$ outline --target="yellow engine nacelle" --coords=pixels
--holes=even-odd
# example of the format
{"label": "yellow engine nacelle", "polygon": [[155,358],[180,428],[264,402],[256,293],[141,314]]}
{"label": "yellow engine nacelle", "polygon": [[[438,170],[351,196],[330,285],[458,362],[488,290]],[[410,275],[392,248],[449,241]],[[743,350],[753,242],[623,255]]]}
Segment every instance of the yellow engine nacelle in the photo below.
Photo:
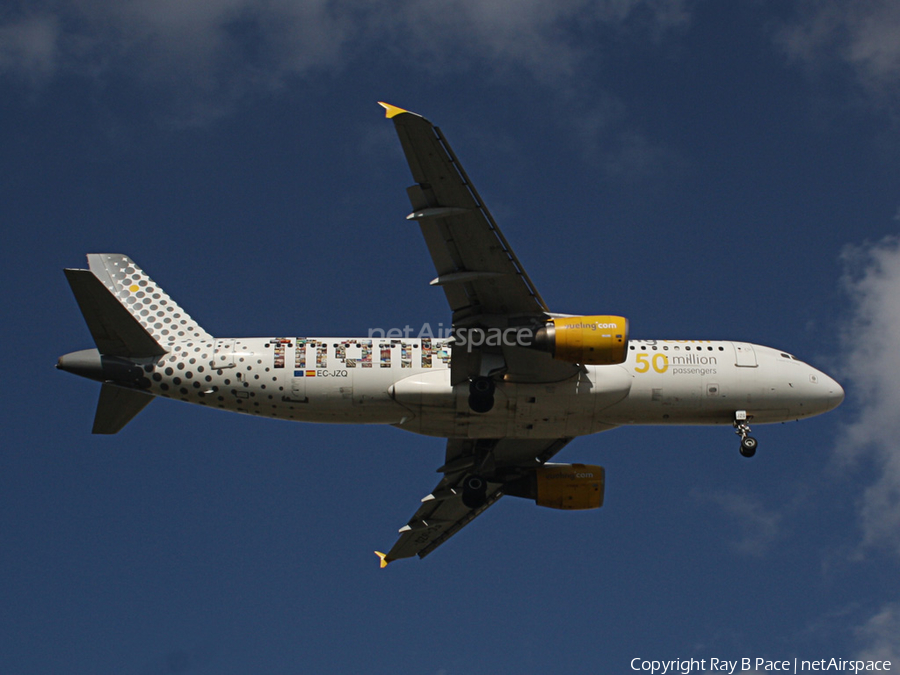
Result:
{"label": "yellow engine nacelle", "polygon": [[565,510],[578,510],[598,508],[602,506],[605,486],[605,471],[603,467],[583,464],[552,464],[540,467],[535,471],[536,485],[535,503],[540,506]]}
{"label": "yellow engine nacelle", "polygon": [[534,343],[537,348],[550,352],[556,360],[589,365],[609,365],[622,363],[627,359],[628,336],[628,321],[624,317],[604,315],[554,318],[535,333]]}

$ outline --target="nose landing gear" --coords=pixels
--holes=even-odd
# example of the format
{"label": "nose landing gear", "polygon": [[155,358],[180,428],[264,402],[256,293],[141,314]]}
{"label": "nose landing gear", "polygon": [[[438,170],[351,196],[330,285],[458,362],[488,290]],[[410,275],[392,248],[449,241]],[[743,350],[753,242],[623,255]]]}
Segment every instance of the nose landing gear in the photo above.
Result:
{"label": "nose landing gear", "polygon": [[735,417],[733,424],[736,433],[741,437],[740,446],[740,454],[745,457],[749,458],[755,455],[758,444],[757,440],[749,435],[751,431],[748,421],[748,417],[745,410],[741,410],[735,412]]}

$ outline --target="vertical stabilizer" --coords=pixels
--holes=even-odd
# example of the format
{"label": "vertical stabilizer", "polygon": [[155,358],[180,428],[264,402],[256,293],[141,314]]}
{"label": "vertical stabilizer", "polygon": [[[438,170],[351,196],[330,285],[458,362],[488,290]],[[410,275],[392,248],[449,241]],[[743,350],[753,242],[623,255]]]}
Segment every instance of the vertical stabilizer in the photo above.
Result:
{"label": "vertical stabilizer", "polygon": [[66,269],[65,273],[80,309],[100,354],[109,356],[132,357],[147,357],[165,354],[167,350],[155,339],[120,299],[89,270]]}
{"label": "vertical stabilizer", "polygon": [[89,269],[66,269],[65,273],[97,348],[64,355],[58,360],[57,368],[103,382],[92,429],[94,434],[116,434],[154,398],[148,391],[150,382],[145,373],[159,357],[176,348],[176,342],[211,342],[215,339],[205,331],[128,257],[121,254],[88,254]]}
{"label": "vertical stabilizer", "polygon": [[204,330],[137,265],[127,256],[120,254],[88,254],[88,259],[90,270],[157,342],[165,348],[177,341],[191,340],[202,341],[213,341],[213,337]]}

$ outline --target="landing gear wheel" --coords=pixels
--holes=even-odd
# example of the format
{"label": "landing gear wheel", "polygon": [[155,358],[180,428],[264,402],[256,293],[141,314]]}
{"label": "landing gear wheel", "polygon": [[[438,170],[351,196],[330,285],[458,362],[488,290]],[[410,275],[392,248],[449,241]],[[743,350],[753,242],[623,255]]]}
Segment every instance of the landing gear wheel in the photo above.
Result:
{"label": "landing gear wheel", "polygon": [[473,474],[466,477],[463,482],[463,486],[462,500],[464,505],[469,508],[477,508],[483,505],[486,501],[487,482],[480,476]]}
{"label": "landing gear wheel", "polygon": [[468,401],[469,406],[472,411],[478,413],[487,413],[493,408],[494,402],[493,396],[474,395],[470,395]]}
{"label": "landing gear wheel", "polygon": [[491,378],[485,377],[476,377],[470,383],[470,393],[468,401],[470,409],[477,413],[487,413],[493,408],[495,384]]}
{"label": "landing gear wheel", "polygon": [[754,456],[756,452],[758,443],[756,439],[747,435],[741,439],[740,451],[741,455],[748,458]]}
{"label": "landing gear wheel", "polygon": [[752,417],[744,410],[735,411],[735,417],[733,423],[735,429],[735,433],[741,437],[740,450],[741,455],[748,458],[754,456],[758,445],[757,440],[749,435],[751,431],[748,421]]}
{"label": "landing gear wheel", "polygon": [[495,388],[494,381],[488,377],[479,377],[472,379],[470,385],[470,394],[493,395]]}

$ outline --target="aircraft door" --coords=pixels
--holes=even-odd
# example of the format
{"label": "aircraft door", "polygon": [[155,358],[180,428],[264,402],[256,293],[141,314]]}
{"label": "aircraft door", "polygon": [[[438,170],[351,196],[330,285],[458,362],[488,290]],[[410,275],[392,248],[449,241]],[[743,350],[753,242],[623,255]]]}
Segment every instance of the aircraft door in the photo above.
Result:
{"label": "aircraft door", "polygon": [[293,376],[290,381],[288,392],[291,401],[296,402],[307,402],[306,393],[306,376],[301,376],[304,371],[295,371]]}
{"label": "aircraft door", "polygon": [[735,365],[739,367],[757,367],[758,365],[756,354],[752,345],[748,343],[732,342],[735,352]]}
{"label": "aircraft door", "polygon": [[319,406],[331,409],[337,403],[352,404],[353,390],[353,369],[337,369],[318,371],[315,377],[302,378],[305,382],[306,396],[311,406]]}

